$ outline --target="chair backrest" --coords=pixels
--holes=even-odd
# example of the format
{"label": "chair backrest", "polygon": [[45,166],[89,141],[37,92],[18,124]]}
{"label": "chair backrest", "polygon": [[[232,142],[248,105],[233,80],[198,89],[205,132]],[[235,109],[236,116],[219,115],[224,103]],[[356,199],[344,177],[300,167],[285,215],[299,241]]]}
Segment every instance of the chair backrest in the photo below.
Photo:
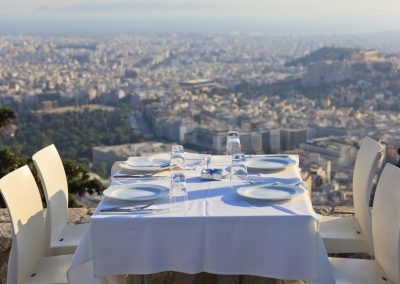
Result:
{"label": "chair backrest", "polygon": [[34,154],[32,158],[39,174],[45,195],[47,206],[47,232],[49,240],[56,240],[60,233],[67,223],[68,197],[68,186],[67,179],[62,161],[55,146],[53,144],[46,147]]}
{"label": "chair backrest", "polygon": [[373,184],[373,180],[379,165],[379,158],[383,148],[379,143],[369,137],[365,137],[362,141],[361,146],[358,152],[355,164],[353,176],[353,195],[355,215],[360,224],[361,230],[365,239],[369,254],[374,255],[373,248],[371,222],[371,213],[369,205],[370,197]]}
{"label": "chair backrest", "polygon": [[372,223],[373,241],[376,261],[381,265],[387,275],[393,283],[400,283],[400,197],[400,168],[390,164],[386,164],[378,183],[374,201],[374,206],[372,212]]}
{"label": "chair backrest", "polygon": [[8,272],[12,274],[8,276],[8,279],[17,279],[12,283],[20,283],[24,279],[28,277],[35,265],[45,254],[45,222],[42,203],[38,187],[34,178],[28,166],[23,166],[0,179],[0,190],[9,211],[12,223],[13,233],[12,256],[9,260],[9,268]]}

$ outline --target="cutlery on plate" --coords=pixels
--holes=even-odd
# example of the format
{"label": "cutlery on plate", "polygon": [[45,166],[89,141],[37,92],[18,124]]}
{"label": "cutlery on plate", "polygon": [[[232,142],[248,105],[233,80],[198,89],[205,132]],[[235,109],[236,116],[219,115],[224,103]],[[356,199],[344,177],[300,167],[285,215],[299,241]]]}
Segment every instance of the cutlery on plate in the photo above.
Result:
{"label": "cutlery on plate", "polygon": [[289,158],[290,156],[285,154],[269,155],[268,154],[266,155],[256,156],[252,155],[248,155],[244,156],[247,158],[260,157],[277,158]]}
{"label": "cutlery on plate", "polygon": [[128,213],[141,214],[145,214],[159,212],[165,211],[165,209],[150,209],[152,208],[138,209],[128,208],[124,209],[120,208],[122,209],[113,209],[115,210],[107,209],[102,209],[101,208],[100,213],[106,214],[119,213]]}
{"label": "cutlery on plate", "polygon": [[271,183],[267,183],[260,181],[247,181],[248,184],[267,184],[269,186],[281,185],[285,185],[298,186],[302,184],[303,182],[292,183],[276,182]]}
{"label": "cutlery on plate", "polygon": [[148,164],[150,165],[142,165],[134,164],[130,162],[126,161],[123,161],[119,163],[124,164],[125,164],[132,167],[139,168],[143,167],[144,168],[151,168],[153,167],[158,168],[162,168],[169,167],[169,162],[167,163],[163,163],[156,165]]}
{"label": "cutlery on plate", "polygon": [[273,157],[280,158],[288,158],[291,156],[287,155],[267,155],[267,157],[272,157],[275,158]]}
{"label": "cutlery on plate", "polygon": [[155,172],[153,173],[143,175],[127,174],[116,174],[111,177],[113,178],[122,179],[127,178],[127,179],[131,178],[136,179],[146,179],[155,178],[159,179],[164,178],[169,178],[165,176],[154,176]]}
{"label": "cutlery on plate", "polygon": [[156,202],[151,202],[151,203],[143,205],[136,205],[124,206],[120,206],[108,208],[106,208],[99,211],[107,210],[106,211],[123,210],[142,210],[154,204]]}

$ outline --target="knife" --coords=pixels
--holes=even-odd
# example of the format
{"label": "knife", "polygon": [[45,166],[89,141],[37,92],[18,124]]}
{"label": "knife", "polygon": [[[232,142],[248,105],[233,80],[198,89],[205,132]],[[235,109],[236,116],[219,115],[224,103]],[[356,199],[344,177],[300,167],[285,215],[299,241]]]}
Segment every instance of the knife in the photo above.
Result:
{"label": "knife", "polygon": [[128,209],[142,210],[148,207],[149,207],[155,203],[155,201],[149,203],[148,204],[140,205],[123,206],[119,206],[107,208],[103,209],[105,210],[111,210]]}
{"label": "knife", "polygon": [[152,174],[145,175],[141,175],[123,174],[116,174],[111,177],[113,178],[121,178],[121,179],[125,178],[142,179],[148,179],[155,178],[159,179],[164,178],[169,178],[166,176],[155,176]]}
{"label": "knife", "polygon": [[119,163],[125,164],[132,167],[139,168],[143,167],[144,168],[164,168],[169,166],[171,164],[167,163],[163,163],[158,165],[148,164],[150,165],[141,165],[133,164],[129,162],[125,161]]}
{"label": "knife", "polygon": [[266,155],[262,155],[258,156],[252,155],[247,155],[245,156],[246,158],[261,157],[278,158],[287,158],[291,157],[289,155],[281,154],[276,154],[278,155],[272,154],[268,154]]}
{"label": "knife", "polygon": [[118,209],[112,208],[110,209],[102,209],[99,211],[101,215],[102,214],[111,214],[116,213],[114,214],[121,213],[127,213],[142,214],[146,214],[164,211],[166,209],[152,209],[148,208],[144,209],[123,208]]}

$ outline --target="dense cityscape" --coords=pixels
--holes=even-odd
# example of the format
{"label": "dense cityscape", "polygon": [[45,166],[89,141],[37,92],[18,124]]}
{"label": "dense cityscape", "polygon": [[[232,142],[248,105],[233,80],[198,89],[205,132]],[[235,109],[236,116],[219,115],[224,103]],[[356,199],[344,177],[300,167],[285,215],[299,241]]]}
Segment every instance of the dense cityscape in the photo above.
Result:
{"label": "dense cityscape", "polygon": [[[386,150],[381,160],[396,162],[400,136],[400,33],[382,33],[373,35],[304,36],[268,36],[260,34],[200,35],[172,34],[135,34],[100,36],[71,35],[65,36],[50,36],[8,35],[0,36],[0,95],[2,105],[18,109],[22,119],[28,113],[38,116],[67,114],[79,112],[120,113],[129,128],[119,129],[119,133],[130,132],[124,139],[105,139],[97,145],[90,144],[91,154],[88,161],[95,172],[106,177],[114,161],[133,155],[166,151],[171,143],[179,143],[192,151],[221,154],[225,152],[226,135],[229,130],[239,130],[243,153],[253,154],[286,152],[299,154],[303,177],[307,187],[312,191],[314,204],[347,205],[352,203],[352,171],[357,152],[358,143],[367,135],[383,143]],[[12,146],[19,138],[22,127],[17,121],[4,130],[4,144]],[[52,135],[40,141],[54,142]]]}

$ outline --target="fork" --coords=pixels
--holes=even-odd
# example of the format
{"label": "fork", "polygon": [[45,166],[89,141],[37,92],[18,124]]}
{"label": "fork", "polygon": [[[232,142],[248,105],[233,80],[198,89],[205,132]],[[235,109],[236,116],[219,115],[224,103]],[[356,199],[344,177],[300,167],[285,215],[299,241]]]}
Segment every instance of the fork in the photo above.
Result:
{"label": "fork", "polygon": [[104,212],[111,211],[119,211],[117,210],[125,211],[138,210],[142,210],[154,204],[155,202],[155,201],[145,205],[140,205],[122,206],[118,206],[109,208],[101,209],[100,211]]}
{"label": "fork", "polygon": [[[302,182],[292,183],[288,183],[288,184],[280,182],[274,182],[272,183],[268,183],[266,184],[270,186],[273,185],[271,186],[278,185],[287,185],[298,186],[302,184]],[[247,183],[252,185],[257,184],[263,184],[263,182],[261,181],[248,181]]]}
{"label": "fork", "polygon": [[123,161],[119,163],[124,164],[125,164],[129,166],[138,168],[142,167],[147,168],[164,168],[169,167],[169,163],[164,163],[157,165],[140,165],[134,164],[128,161]]}

